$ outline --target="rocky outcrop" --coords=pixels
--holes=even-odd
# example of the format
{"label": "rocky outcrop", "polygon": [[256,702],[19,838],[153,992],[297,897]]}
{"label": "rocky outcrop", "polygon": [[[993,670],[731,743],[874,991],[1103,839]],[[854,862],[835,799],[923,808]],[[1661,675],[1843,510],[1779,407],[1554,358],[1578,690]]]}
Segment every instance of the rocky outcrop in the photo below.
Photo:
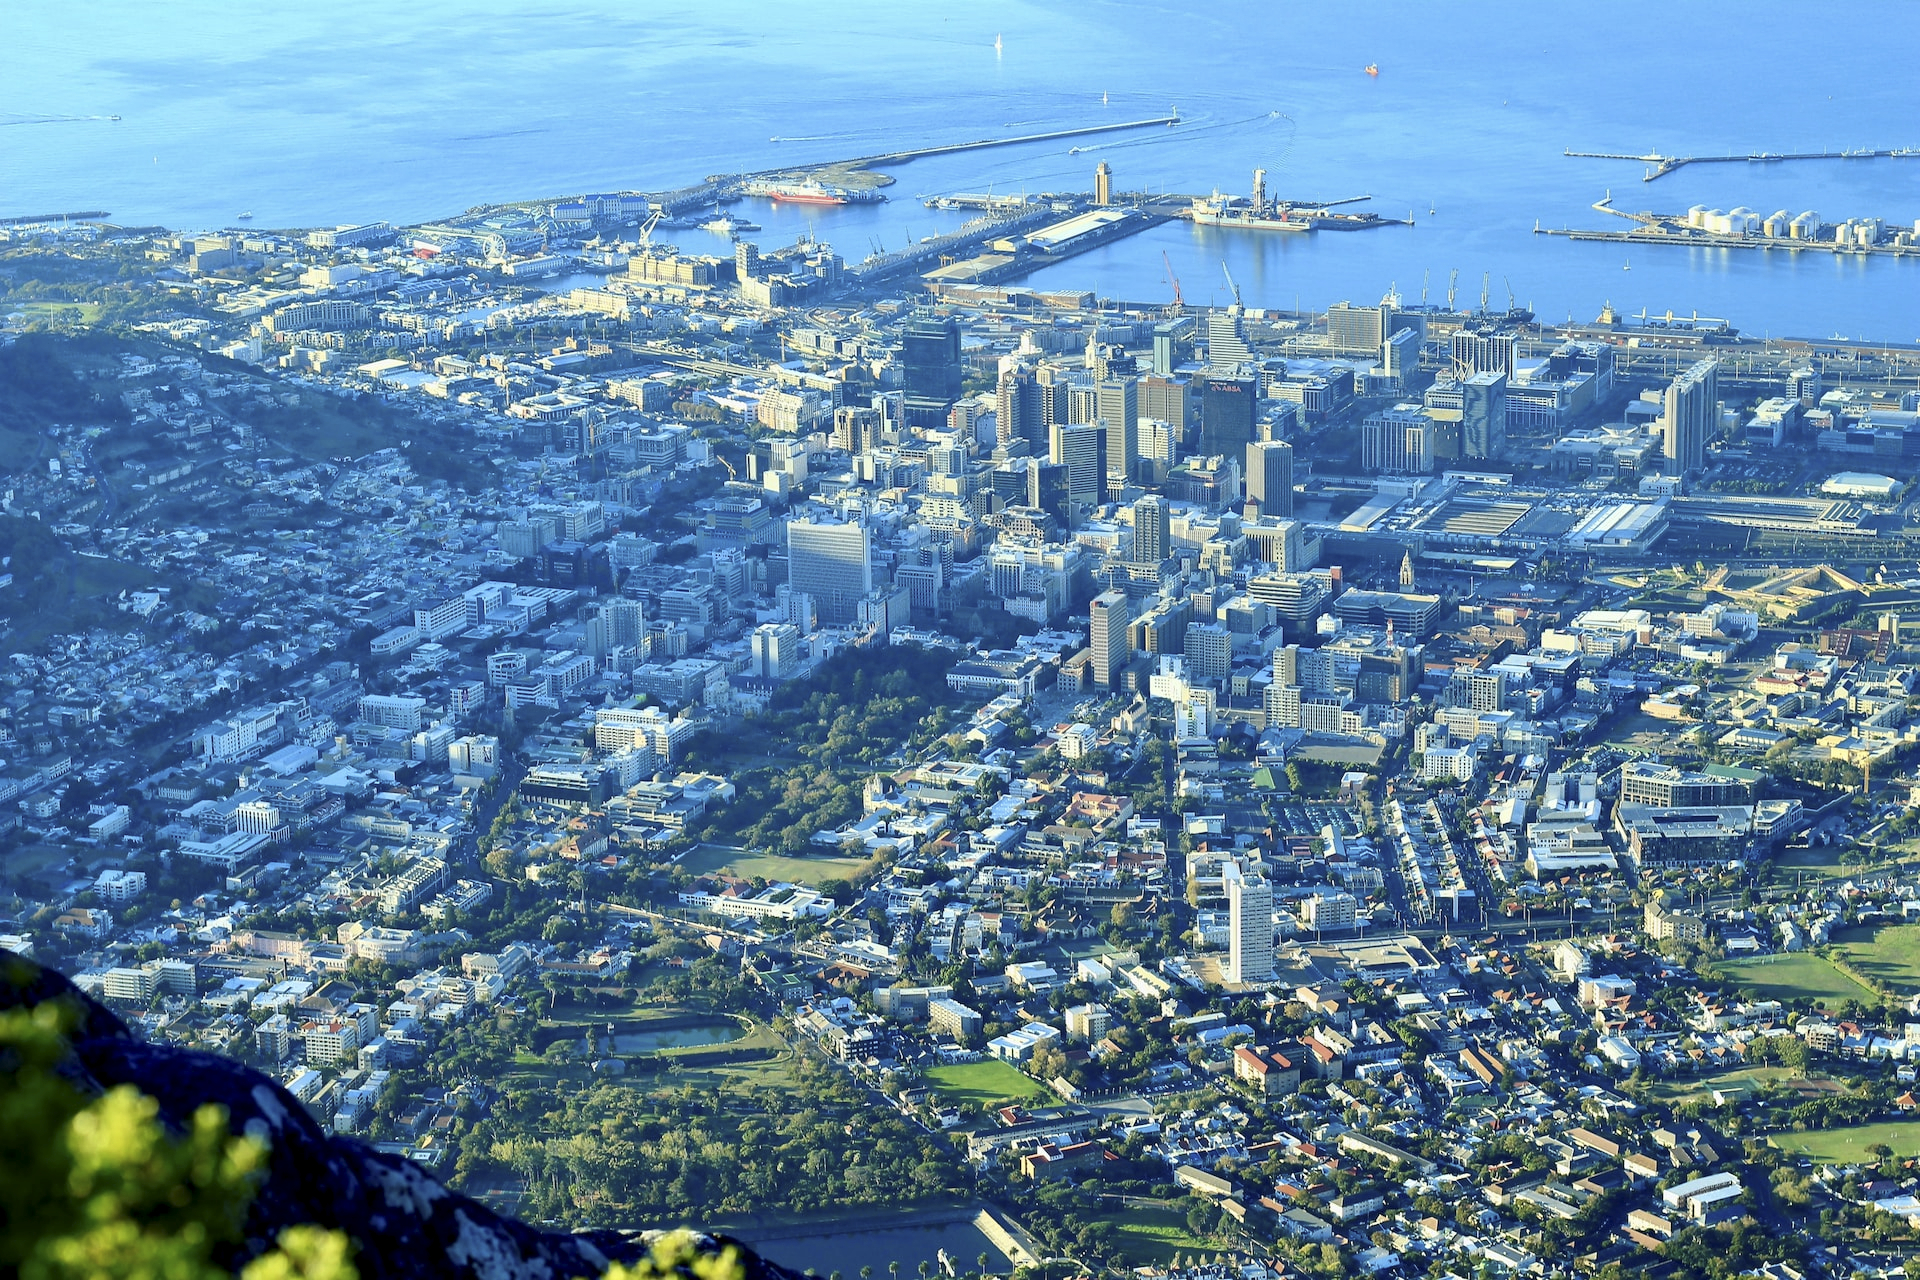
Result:
{"label": "rocky outcrop", "polygon": [[[63,975],[0,950],[0,1010],[60,1000],[77,1014],[63,1073],[90,1094],[127,1083],[158,1100],[160,1120],[181,1133],[196,1110],[210,1102],[226,1108],[231,1132],[259,1137],[269,1148],[265,1176],[247,1214],[243,1240],[222,1261],[235,1268],[268,1249],[286,1227],[311,1223],[344,1232],[355,1244],[354,1263],[362,1280],[562,1280],[598,1276],[611,1262],[636,1261],[646,1252],[649,1236],[609,1231],[569,1234],[538,1230],[446,1188],[418,1166],[348,1137],[328,1135],[277,1081],[230,1058],[142,1042],[114,1014],[75,988]],[[747,1280],[796,1280],[791,1274],[740,1247]],[[701,1245],[716,1250],[732,1242],[709,1235]]]}

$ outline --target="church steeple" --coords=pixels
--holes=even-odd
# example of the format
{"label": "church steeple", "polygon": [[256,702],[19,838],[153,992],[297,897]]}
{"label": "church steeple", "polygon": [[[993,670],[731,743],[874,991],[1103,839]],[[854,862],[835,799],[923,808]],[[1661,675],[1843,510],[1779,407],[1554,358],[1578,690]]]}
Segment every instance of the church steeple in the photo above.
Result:
{"label": "church steeple", "polygon": [[1399,573],[1399,583],[1402,590],[1411,591],[1415,589],[1416,581],[1414,562],[1409,548],[1405,554]]}

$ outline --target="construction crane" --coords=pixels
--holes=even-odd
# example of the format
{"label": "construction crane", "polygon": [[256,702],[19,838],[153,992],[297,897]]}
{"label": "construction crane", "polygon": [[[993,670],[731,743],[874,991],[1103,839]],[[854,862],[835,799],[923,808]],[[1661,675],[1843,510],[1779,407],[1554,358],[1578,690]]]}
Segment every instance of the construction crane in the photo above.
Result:
{"label": "construction crane", "polygon": [[1235,307],[1244,310],[1244,306],[1240,292],[1224,259],[1222,265],[1226,280],[1233,295]]}
{"label": "construction crane", "polygon": [[1163,262],[1165,266],[1167,278],[1173,289],[1173,301],[1171,307],[1171,311],[1178,312],[1184,309],[1184,299],[1180,282],[1172,266],[1167,252],[1163,249]]}
{"label": "construction crane", "polygon": [[1453,312],[1455,308],[1457,285],[1459,271],[1457,268],[1452,270],[1449,281],[1446,295],[1448,312]]}
{"label": "construction crane", "polygon": [[729,473],[730,481],[738,481],[738,474],[732,463],[722,454],[716,452],[714,456]]}
{"label": "construction crane", "polygon": [[1488,311],[1490,303],[1490,272],[1483,272],[1483,286],[1480,298],[1480,311],[1483,315]]}
{"label": "construction crane", "polygon": [[639,233],[639,242],[643,253],[651,254],[651,235],[661,220],[665,212],[663,207],[656,207],[641,227]]}

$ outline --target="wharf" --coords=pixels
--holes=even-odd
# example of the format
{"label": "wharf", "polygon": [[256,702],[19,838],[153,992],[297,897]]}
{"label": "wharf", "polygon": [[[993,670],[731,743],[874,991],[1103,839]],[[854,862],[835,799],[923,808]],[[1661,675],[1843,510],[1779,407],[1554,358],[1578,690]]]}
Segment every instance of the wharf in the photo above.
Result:
{"label": "wharf", "polygon": [[991,285],[1021,279],[1041,269],[1148,230],[1171,219],[1165,214],[1139,208],[1116,205],[1086,207],[1062,220],[1016,238],[1005,234],[992,236],[988,252],[963,260],[942,259],[942,264],[922,277],[932,285]]}
{"label": "wharf", "polygon": [[1851,245],[1826,241],[1743,235],[1724,235],[1690,229],[1686,232],[1666,231],[1657,226],[1643,226],[1632,230],[1610,231],[1535,227],[1535,234],[1564,237],[1573,240],[1657,245],[1671,247],[1731,248],[1778,251],[1788,253],[1821,252],[1843,256],[1880,256],[1898,258],[1920,258],[1920,245]]}
{"label": "wharf", "polygon": [[1655,166],[1643,176],[1643,181],[1651,182],[1685,166],[1694,164],[1755,163],[1841,159],[1920,158],[1920,146],[1907,148],[1834,150],[1812,152],[1778,153],[1762,152],[1739,155],[1669,156],[1654,152],[1643,154],[1586,152],[1569,150],[1562,152],[1567,157],[1630,161]]}

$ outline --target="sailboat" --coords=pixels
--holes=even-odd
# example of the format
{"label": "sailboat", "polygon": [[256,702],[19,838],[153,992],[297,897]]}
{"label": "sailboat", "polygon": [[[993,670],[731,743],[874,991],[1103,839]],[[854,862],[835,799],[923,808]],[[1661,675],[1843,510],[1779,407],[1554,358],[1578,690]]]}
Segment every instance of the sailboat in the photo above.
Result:
{"label": "sailboat", "polygon": [[996,34],[996,38],[994,44],[995,51],[997,56],[1001,55],[1003,51],[1003,43],[1001,34]]}
{"label": "sailboat", "polygon": [[1107,92],[1103,90],[1102,102],[1104,106],[1108,105],[1109,96]]}
{"label": "sailboat", "polygon": [[1623,270],[1629,271],[1631,270],[1630,259],[1629,257],[1623,264]]}

